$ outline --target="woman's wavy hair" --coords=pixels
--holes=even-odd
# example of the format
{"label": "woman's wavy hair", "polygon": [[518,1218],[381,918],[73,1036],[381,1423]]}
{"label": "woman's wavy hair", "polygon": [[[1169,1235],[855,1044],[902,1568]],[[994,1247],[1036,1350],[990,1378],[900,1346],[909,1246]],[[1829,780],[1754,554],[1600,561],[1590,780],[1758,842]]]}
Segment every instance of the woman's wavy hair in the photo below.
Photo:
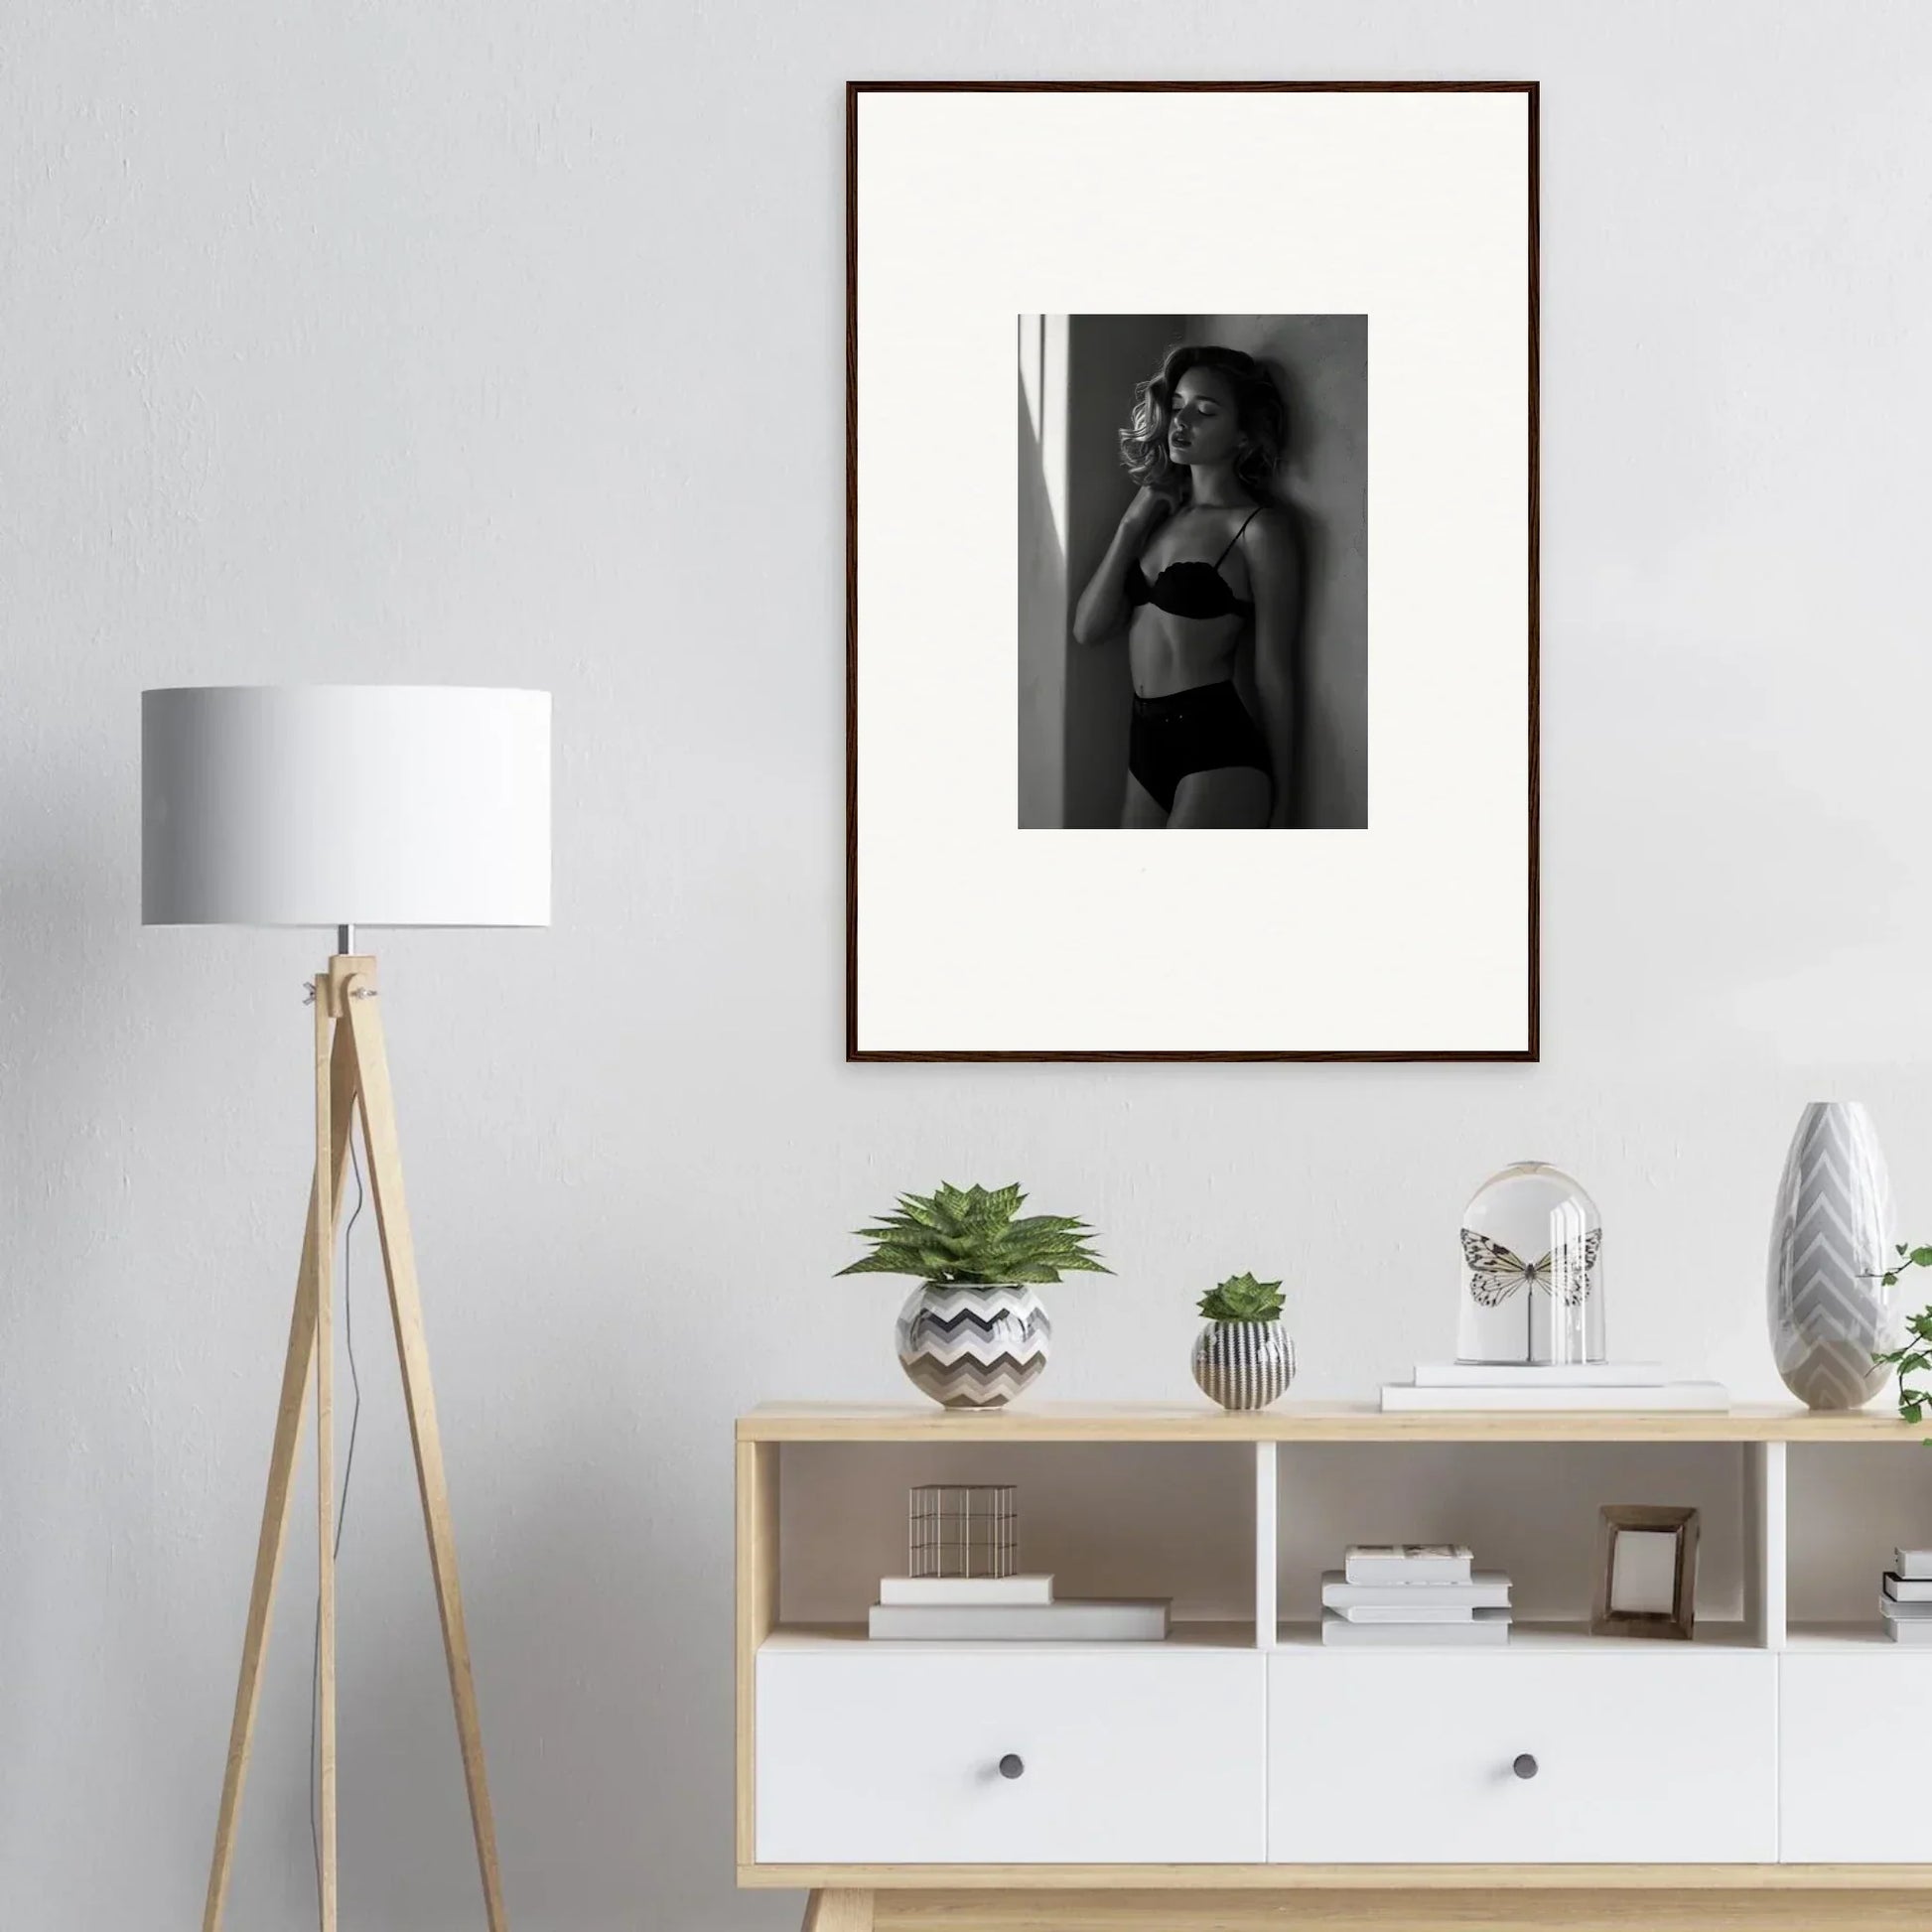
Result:
{"label": "woman's wavy hair", "polygon": [[1227,376],[1234,390],[1238,423],[1249,441],[1233,465],[1237,479],[1252,493],[1265,500],[1271,495],[1273,476],[1287,443],[1287,409],[1279,387],[1265,366],[1242,350],[1206,344],[1176,344],[1167,348],[1160,371],[1137,385],[1131,425],[1120,432],[1121,460],[1136,483],[1176,500],[1186,493],[1185,466],[1173,464],[1167,444],[1175,387],[1183,374],[1195,367],[1212,368]]}

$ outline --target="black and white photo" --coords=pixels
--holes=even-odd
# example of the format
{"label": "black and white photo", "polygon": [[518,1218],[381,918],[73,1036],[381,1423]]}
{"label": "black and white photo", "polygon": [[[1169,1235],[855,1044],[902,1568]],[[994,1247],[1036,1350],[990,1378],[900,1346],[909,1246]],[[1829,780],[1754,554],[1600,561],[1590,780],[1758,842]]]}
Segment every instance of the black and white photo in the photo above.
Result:
{"label": "black and white photo", "polygon": [[1022,827],[1233,830],[1362,827],[1366,822],[1367,317],[1360,316],[1079,315],[1019,318],[1019,808]]}

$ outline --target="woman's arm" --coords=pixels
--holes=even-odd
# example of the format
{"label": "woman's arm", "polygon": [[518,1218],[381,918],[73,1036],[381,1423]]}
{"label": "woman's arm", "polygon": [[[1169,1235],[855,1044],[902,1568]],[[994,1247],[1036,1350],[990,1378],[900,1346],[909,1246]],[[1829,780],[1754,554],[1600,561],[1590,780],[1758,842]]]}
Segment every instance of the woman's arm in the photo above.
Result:
{"label": "woman's arm", "polygon": [[1274,794],[1269,822],[1271,828],[1286,827],[1290,822],[1292,762],[1294,748],[1294,664],[1301,606],[1300,560],[1291,522],[1285,511],[1272,507],[1253,518],[1242,545],[1249,570],[1254,603],[1256,684],[1262,710],[1262,727],[1269,749],[1274,775]]}
{"label": "woman's arm", "polygon": [[1129,610],[1124,587],[1128,569],[1137,561],[1155,527],[1170,513],[1173,504],[1142,486],[1130,502],[1099,565],[1077,604],[1072,626],[1074,641],[1083,645],[1102,641],[1122,627]]}

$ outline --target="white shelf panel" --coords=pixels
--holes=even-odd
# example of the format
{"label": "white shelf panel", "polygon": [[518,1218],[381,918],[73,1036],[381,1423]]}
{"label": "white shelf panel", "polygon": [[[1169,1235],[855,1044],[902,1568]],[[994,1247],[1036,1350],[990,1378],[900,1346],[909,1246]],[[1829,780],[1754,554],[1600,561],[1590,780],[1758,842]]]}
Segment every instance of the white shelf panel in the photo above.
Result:
{"label": "white shelf panel", "polygon": [[[1335,1653],[1371,1657],[1381,1654],[1412,1654],[1419,1651],[1452,1655],[1493,1656],[1502,1652],[1616,1654],[1661,1658],[1713,1650],[1760,1650],[1745,1622],[1699,1622],[1692,1641],[1592,1636],[1587,1622],[1524,1620],[1513,1623],[1507,1645],[1496,1646],[1434,1643],[1420,1630],[1413,1640],[1365,1646]],[[1318,1622],[1287,1621],[1277,1626],[1278,1649],[1336,1649],[1322,1644]]]}
{"label": "white shelf panel", "polygon": [[1875,1614],[1866,1622],[1807,1622],[1791,1625],[1786,1647],[1789,1652],[1850,1652],[1880,1650],[1900,1656],[1932,1658],[1932,1644],[1921,1645],[1895,1643],[1887,1635],[1881,1618]]}
{"label": "white shelf panel", "polygon": [[826,1651],[849,1652],[856,1647],[880,1651],[951,1653],[988,1652],[1007,1656],[1026,1653],[1076,1654],[1154,1653],[1180,1650],[1254,1650],[1252,1624],[1242,1620],[1173,1622],[1168,1639],[1148,1641],[1094,1641],[974,1639],[970,1640],[905,1639],[872,1639],[864,1622],[789,1624],[774,1628],[759,1648],[776,1652]]}

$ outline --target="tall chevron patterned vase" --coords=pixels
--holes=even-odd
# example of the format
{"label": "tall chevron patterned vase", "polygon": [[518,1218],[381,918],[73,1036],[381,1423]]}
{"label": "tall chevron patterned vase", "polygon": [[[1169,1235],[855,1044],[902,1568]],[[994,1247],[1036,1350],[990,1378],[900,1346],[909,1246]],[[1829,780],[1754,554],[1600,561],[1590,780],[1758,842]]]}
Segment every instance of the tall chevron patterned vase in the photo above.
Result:
{"label": "tall chevron patterned vase", "polygon": [[1044,1370],[1052,1331],[1044,1309],[1032,1286],[927,1283],[912,1294],[900,1311],[897,1325],[897,1354],[906,1374],[922,1392],[948,1408],[989,1408],[1002,1406],[1022,1393]]}
{"label": "tall chevron patterned vase", "polygon": [[1767,1270],[1769,1327],[1776,1365],[1787,1388],[1813,1411],[1860,1408],[1877,1393],[1888,1375],[1871,1357],[1895,1345],[1892,1297],[1878,1278],[1893,1253],[1893,1219],[1887,1170],[1866,1109],[1857,1102],[1812,1102],[1803,1111],[1789,1150],[1776,1201]]}

